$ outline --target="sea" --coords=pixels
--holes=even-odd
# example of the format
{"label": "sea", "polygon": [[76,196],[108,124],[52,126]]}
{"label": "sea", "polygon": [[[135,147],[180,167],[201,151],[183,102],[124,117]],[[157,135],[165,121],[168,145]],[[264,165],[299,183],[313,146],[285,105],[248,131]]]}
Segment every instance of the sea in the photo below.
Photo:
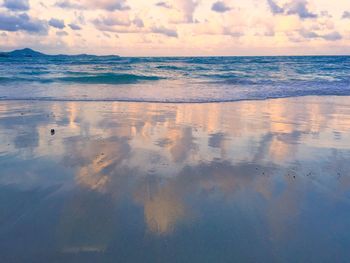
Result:
{"label": "sea", "polygon": [[0,55],[0,263],[35,263],[40,262],[61,263],[117,262],[128,263],[164,263],[299,262],[315,263],[332,262],[350,263],[350,95],[350,57],[206,57],[140,58],[109,56],[48,56],[27,49]]}
{"label": "sea", "polygon": [[56,101],[112,101],[197,103],[202,102],[220,102],[246,100],[257,100],[314,95],[350,95],[350,56],[293,56],[271,57],[151,57],[83,56],[44,56],[40,57],[0,57],[0,100],[33,100]]}

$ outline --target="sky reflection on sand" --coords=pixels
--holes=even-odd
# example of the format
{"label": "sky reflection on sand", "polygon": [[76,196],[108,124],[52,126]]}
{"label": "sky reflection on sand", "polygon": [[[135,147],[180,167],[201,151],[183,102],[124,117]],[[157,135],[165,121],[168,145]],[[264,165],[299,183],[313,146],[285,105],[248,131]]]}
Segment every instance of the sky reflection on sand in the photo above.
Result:
{"label": "sky reflection on sand", "polygon": [[[307,97],[301,98],[214,104],[178,104],[59,102],[0,102],[0,223],[0,262],[35,262],[40,261],[63,262],[116,262],[231,262],[235,261],[262,262],[326,262],[332,261],[345,262],[348,257],[350,214],[349,190],[350,184],[350,105],[348,97]],[[53,127],[56,131],[54,136],[49,133]]]}

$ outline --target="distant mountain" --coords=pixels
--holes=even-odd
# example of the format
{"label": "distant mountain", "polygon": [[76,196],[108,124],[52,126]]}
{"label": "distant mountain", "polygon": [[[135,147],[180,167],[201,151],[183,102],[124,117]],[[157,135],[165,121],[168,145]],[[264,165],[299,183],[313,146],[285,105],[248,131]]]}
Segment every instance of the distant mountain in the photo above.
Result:
{"label": "distant mountain", "polygon": [[15,50],[10,52],[4,52],[0,53],[0,56],[5,57],[39,57],[46,56],[45,54],[38,52],[28,48],[24,48],[26,49]]}
{"label": "distant mountain", "polygon": [[[62,55],[64,54],[56,55],[49,55],[33,50],[29,48],[23,48],[25,49],[16,50],[9,52],[0,52],[0,57],[14,58],[29,57],[35,57],[33,58],[40,57],[97,57],[99,56],[93,55],[84,54],[78,55]],[[109,56],[101,56],[104,57],[118,57],[120,56],[111,55]]]}

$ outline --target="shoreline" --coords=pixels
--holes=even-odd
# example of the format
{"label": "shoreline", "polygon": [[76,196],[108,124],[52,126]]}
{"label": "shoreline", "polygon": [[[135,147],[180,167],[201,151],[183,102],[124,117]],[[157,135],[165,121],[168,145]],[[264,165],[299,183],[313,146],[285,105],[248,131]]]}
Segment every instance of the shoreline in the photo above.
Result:
{"label": "shoreline", "polygon": [[298,96],[278,97],[259,98],[247,99],[228,100],[206,101],[172,101],[142,100],[138,100],[108,99],[58,99],[36,98],[8,98],[10,99],[0,97],[0,102],[56,102],[60,102],[64,103],[67,102],[71,102],[106,103],[110,102],[113,103],[143,103],[148,104],[146,103],[155,104],[194,104],[216,104],[216,103],[220,104],[242,102],[254,102],[279,100],[288,99],[293,99],[297,100],[299,98],[322,98],[327,97],[331,98],[346,97],[350,97],[350,95],[340,95],[335,94],[331,95],[302,95]]}

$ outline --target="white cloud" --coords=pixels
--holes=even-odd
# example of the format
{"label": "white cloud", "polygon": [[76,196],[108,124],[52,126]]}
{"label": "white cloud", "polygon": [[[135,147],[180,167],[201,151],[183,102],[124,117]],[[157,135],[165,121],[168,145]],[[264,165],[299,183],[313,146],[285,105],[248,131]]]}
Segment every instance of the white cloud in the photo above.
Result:
{"label": "white cloud", "polygon": [[101,0],[97,1],[85,0],[78,1],[80,0],[61,0],[57,2],[56,1],[56,6],[60,7],[64,9],[101,9],[109,11],[122,10],[129,10],[129,6],[126,4],[126,0]]}
{"label": "white cloud", "polygon": [[4,0],[4,2],[3,6],[12,11],[28,11],[30,9],[29,0]]}
{"label": "white cloud", "polygon": [[49,25],[55,28],[62,29],[66,26],[65,25],[64,20],[53,18],[52,17],[49,21]]}
{"label": "white cloud", "polygon": [[[331,45],[339,51],[349,49],[350,43],[348,21],[350,6],[347,0],[340,0],[336,6],[327,0],[249,0],[245,1],[225,0],[156,0],[152,1],[134,0],[103,0],[99,1],[83,0],[47,0],[43,6],[42,0],[30,0],[30,11],[22,11],[17,8],[11,10],[4,5],[4,0],[0,1],[0,34],[6,33],[6,37],[1,38],[3,46],[19,46],[26,42],[29,37],[36,48],[34,38],[38,42],[37,47],[42,48],[44,42],[46,49],[50,47],[53,53],[73,52],[78,53],[118,53],[124,55],[143,55],[162,54],[191,55],[198,54],[205,55],[228,54],[269,54],[279,50],[290,54],[302,50],[311,53],[315,50],[327,53]],[[7,3],[29,3],[23,0],[7,0]],[[64,47],[64,50],[57,50]]]}
{"label": "white cloud", "polygon": [[176,30],[163,27],[152,27],[151,30],[153,33],[161,34],[169,37],[176,37],[177,39],[178,35],[178,34]]}
{"label": "white cloud", "polygon": [[211,9],[216,12],[223,13],[231,10],[231,7],[227,6],[228,5],[224,2],[222,1],[218,1],[214,3],[213,4]]}

